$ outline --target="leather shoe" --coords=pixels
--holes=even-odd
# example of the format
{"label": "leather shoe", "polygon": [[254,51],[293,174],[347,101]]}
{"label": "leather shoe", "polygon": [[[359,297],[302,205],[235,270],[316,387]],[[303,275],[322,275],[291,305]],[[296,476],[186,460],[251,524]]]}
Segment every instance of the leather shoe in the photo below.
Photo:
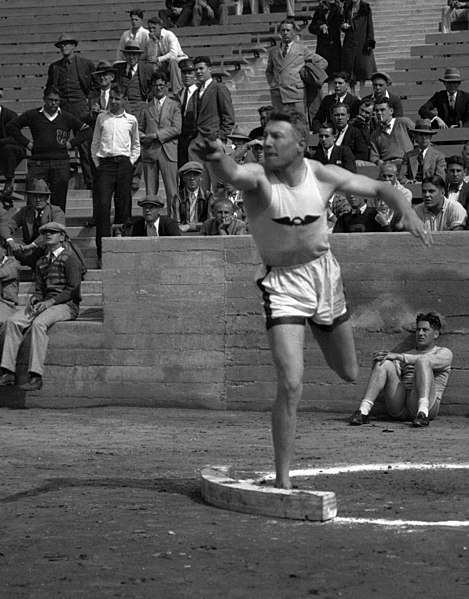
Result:
{"label": "leather shoe", "polygon": [[428,427],[429,425],[429,418],[422,412],[418,412],[417,416],[416,416],[412,422],[411,426],[414,428]]}
{"label": "leather shoe", "polygon": [[369,423],[371,419],[369,415],[365,415],[361,413],[361,412],[358,408],[352,415],[349,420],[349,424],[353,426],[356,426]]}
{"label": "leather shoe", "polygon": [[31,375],[28,383],[23,384],[19,387],[21,390],[28,391],[40,390],[41,389],[43,385],[43,381],[42,376],[38,375]]}
{"label": "leather shoe", "polygon": [[0,376],[0,386],[12,386],[16,385],[16,376],[14,373],[10,372],[6,372],[1,375]]}

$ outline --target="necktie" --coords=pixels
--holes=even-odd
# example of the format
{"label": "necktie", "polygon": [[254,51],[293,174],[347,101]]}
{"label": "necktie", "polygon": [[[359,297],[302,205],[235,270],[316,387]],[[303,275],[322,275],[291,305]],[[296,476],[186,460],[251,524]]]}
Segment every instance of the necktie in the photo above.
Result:
{"label": "necktie", "polygon": [[161,113],[161,108],[162,108],[161,104],[161,100],[159,100],[156,105],[156,110],[157,120],[159,121]]}
{"label": "necktie", "polygon": [[421,182],[423,179],[423,167],[424,159],[423,152],[419,152],[417,156],[418,166],[417,172],[415,177],[416,181]]}
{"label": "necktie", "polygon": [[282,58],[285,58],[287,54],[288,50],[288,45],[286,44],[282,44],[282,48],[281,52],[282,54]]}
{"label": "necktie", "polygon": [[204,85],[203,83],[199,89],[198,97],[201,98],[203,94],[205,86],[205,83]]}
{"label": "necktie", "polygon": [[39,234],[39,228],[41,225],[41,219],[42,213],[43,212],[37,211],[35,216],[34,225],[34,234],[37,235]]}
{"label": "necktie", "polygon": [[104,91],[101,92],[100,101],[100,105],[102,109],[106,109],[106,95]]}
{"label": "necktie", "polygon": [[133,71],[132,67],[129,66],[127,69],[126,76],[127,79],[131,79],[133,75]]}
{"label": "necktie", "polygon": [[188,90],[187,86],[184,90],[182,101],[182,112],[183,116],[185,114],[188,98]]}
{"label": "necktie", "polygon": [[456,95],[457,94],[451,94],[449,100],[449,104],[451,109],[453,110],[455,109]]}

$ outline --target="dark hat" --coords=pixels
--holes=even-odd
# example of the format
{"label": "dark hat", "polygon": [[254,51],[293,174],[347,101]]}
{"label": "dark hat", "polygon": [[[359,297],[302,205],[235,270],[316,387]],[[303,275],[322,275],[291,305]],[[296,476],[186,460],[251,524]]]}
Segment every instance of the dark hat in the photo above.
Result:
{"label": "dark hat", "polygon": [[124,54],[127,53],[137,53],[142,54],[143,52],[138,44],[134,42],[128,42],[125,46],[123,50]]}
{"label": "dark hat", "polygon": [[444,77],[439,79],[440,81],[445,82],[461,82],[462,80],[460,73],[460,71],[456,68],[447,68],[444,73]]}
{"label": "dark hat", "polygon": [[437,130],[433,129],[432,128],[430,119],[416,119],[415,125],[415,129],[410,129],[408,130],[412,133],[424,133],[433,135],[437,133]]}
{"label": "dark hat", "polygon": [[376,72],[371,75],[370,80],[373,82],[375,78],[380,78],[384,79],[387,83],[388,85],[392,83],[391,78],[389,74],[386,72],[382,71],[380,72]]}
{"label": "dark hat", "polygon": [[72,36],[66,33],[62,33],[59,38],[57,42],[54,44],[58,49],[62,43],[73,43],[75,46],[78,45],[78,40]]}
{"label": "dark hat", "polygon": [[66,227],[62,224],[54,221],[47,223],[39,227],[39,233],[43,234],[47,231],[61,232],[62,233],[66,235],[67,231]]}
{"label": "dark hat", "polygon": [[143,205],[149,204],[154,205],[160,208],[164,207],[165,203],[157,197],[155,196],[146,196],[137,202],[138,206],[145,206]]}
{"label": "dark hat", "polygon": [[203,167],[203,166],[200,162],[196,161],[190,161],[186,163],[178,170],[179,177],[180,176],[189,172],[195,172],[199,174],[203,173],[204,168]]}
{"label": "dark hat", "polygon": [[246,133],[242,131],[238,125],[235,125],[235,126],[232,131],[227,137],[231,139],[238,139],[248,141],[250,141],[251,138]]}
{"label": "dark hat", "polygon": [[97,75],[98,74],[105,73],[109,72],[116,73],[116,70],[109,61],[100,61],[97,66],[95,71],[93,71],[93,74]]}
{"label": "dark hat", "polygon": [[50,196],[51,193],[47,184],[45,180],[41,179],[34,179],[25,191],[26,194],[30,193],[40,195],[46,195]]}
{"label": "dark hat", "polygon": [[193,71],[195,70],[195,66],[192,60],[188,58],[187,59],[183,59],[179,61],[178,65],[179,69],[183,72],[189,71]]}

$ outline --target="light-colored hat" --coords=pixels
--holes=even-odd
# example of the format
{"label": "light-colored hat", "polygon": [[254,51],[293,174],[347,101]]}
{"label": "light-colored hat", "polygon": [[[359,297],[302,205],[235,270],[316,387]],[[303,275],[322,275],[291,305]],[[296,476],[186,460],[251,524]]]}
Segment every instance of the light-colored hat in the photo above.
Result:
{"label": "light-colored hat", "polygon": [[227,137],[231,139],[238,139],[246,141],[250,141],[251,138],[246,133],[242,131],[239,125],[235,125],[231,133]]}
{"label": "light-colored hat", "polygon": [[59,38],[57,42],[54,44],[58,49],[62,43],[73,43],[75,46],[78,45],[78,40],[74,37],[73,36],[66,33],[62,33]]}
{"label": "light-colored hat", "polygon": [[26,194],[49,195],[48,196],[52,195],[45,180],[41,179],[34,179],[25,191]]}
{"label": "light-colored hat", "polygon": [[373,82],[375,78],[380,78],[384,79],[387,83],[389,86],[392,82],[391,78],[388,72],[380,71],[380,72],[376,72],[371,75],[370,80]]}
{"label": "light-colored hat", "polygon": [[203,173],[204,168],[203,167],[203,166],[200,162],[196,161],[190,161],[186,163],[178,170],[179,177],[189,172],[195,172],[199,174]]}
{"label": "light-colored hat", "polygon": [[150,204],[160,208],[164,207],[165,203],[157,197],[155,196],[145,196],[145,197],[137,202],[138,206],[143,206],[147,204]]}
{"label": "light-colored hat", "polygon": [[445,82],[461,82],[462,80],[460,73],[460,71],[456,68],[447,68],[444,73],[444,77],[439,79],[440,81]]}
{"label": "light-colored hat", "polygon": [[40,227],[39,228],[39,233],[43,234],[47,231],[61,232],[62,233],[66,235],[67,231],[66,227],[63,224],[53,221],[50,222],[45,224]]}
{"label": "light-colored hat", "polygon": [[416,119],[415,126],[415,128],[408,130],[412,133],[424,133],[433,135],[437,133],[437,130],[433,129],[432,128],[430,119]]}

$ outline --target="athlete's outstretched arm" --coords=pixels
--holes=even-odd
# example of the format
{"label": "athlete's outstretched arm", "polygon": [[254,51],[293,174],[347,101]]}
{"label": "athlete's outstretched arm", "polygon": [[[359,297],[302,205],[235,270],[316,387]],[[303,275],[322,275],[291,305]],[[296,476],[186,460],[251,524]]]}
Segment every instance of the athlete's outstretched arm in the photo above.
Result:
{"label": "athlete's outstretched arm", "polygon": [[315,168],[318,179],[330,185],[332,189],[332,193],[339,192],[367,197],[380,198],[394,210],[401,214],[399,225],[413,235],[420,238],[425,245],[430,245],[432,242],[431,233],[425,229],[424,224],[419,218],[401,193],[387,182],[380,181],[361,175],[356,175],[339,167],[331,166],[325,166],[315,163]]}

